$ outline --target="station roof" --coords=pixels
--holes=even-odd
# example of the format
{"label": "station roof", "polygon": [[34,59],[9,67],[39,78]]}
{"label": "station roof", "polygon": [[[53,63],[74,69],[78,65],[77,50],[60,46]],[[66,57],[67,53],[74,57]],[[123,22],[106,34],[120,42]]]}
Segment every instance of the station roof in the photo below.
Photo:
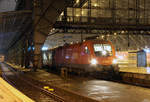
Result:
{"label": "station roof", "polygon": [[0,0],[0,12],[3,12],[14,11],[16,6],[16,0]]}
{"label": "station roof", "polygon": [[[13,11],[13,12],[0,13],[0,50],[7,49],[18,39],[21,34],[23,34],[31,22],[29,18],[31,17],[30,13],[32,12],[30,11],[21,11],[17,12]],[[129,48],[128,44],[129,45],[130,43],[130,47],[137,45],[135,46],[138,48],[140,48],[145,46],[149,46],[147,42],[149,42],[149,36],[147,35],[138,35],[140,36],[133,35],[131,34],[129,38],[127,35],[121,35],[113,36],[113,35],[109,37],[110,40],[116,44],[116,48],[123,47]],[[81,40],[81,34],[79,33],[72,34],[56,33],[57,34],[48,37],[46,41],[45,46],[47,46],[52,47],[61,45],[65,43],[65,42],[69,43],[74,42],[80,42]],[[130,2],[130,9],[134,11],[129,13],[135,14],[134,10],[136,6],[135,4],[136,4],[135,0],[116,0],[117,12],[117,16],[121,18],[127,17],[124,15],[128,14],[128,12],[123,13],[119,11],[122,10],[126,10],[128,7],[128,1]],[[150,1],[148,0],[144,0],[140,2],[142,4],[139,6],[140,12],[144,10],[144,14],[138,15],[139,16],[142,18],[146,16],[148,17],[149,21],[150,21],[149,17],[147,12],[150,11],[150,9],[147,7],[150,7]],[[9,3],[9,5],[12,3],[8,2],[11,0],[0,0],[0,8],[2,10],[1,8],[6,8],[1,11],[0,12],[9,11],[10,11],[14,10],[15,6],[15,0],[13,2],[11,6],[8,6]],[[106,6],[107,2],[112,1],[114,0],[100,0],[101,4],[101,5],[100,9],[105,10],[107,10]],[[80,2],[83,3],[78,5],[77,3],[73,6],[79,8],[86,4],[87,0],[75,0],[78,1],[82,1]],[[98,35],[102,36],[102,34],[84,34],[83,37],[83,39],[89,36],[93,36]],[[99,0],[92,0],[92,2],[97,1]],[[5,4],[7,1],[7,6],[2,4]],[[144,1],[146,2],[144,5]],[[120,44],[124,44],[123,46]],[[9,8],[6,7],[11,7]],[[121,42],[124,41],[123,43]],[[127,43],[129,42],[129,44]]]}
{"label": "station roof", "polygon": [[78,43],[86,39],[87,38],[92,37],[94,39],[98,38],[99,39],[105,39],[111,41],[115,47],[116,50],[119,51],[137,50],[138,50],[146,48],[150,48],[150,43],[147,42],[150,42],[150,35],[149,33],[145,34],[134,34],[130,33],[129,35],[127,34],[123,31],[122,30],[122,34],[114,33],[115,34],[111,34],[107,33],[109,34],[97,33],[98,34],[90,33],[82,33],[78,32],[78,30],[77,29],[75,33],[67,33],[57,32],[57,30],[55,34],[49,34],[49,36],[48,36],[46,41],[45,42],[44,47],[48,47],[48,49],[54,48],[59,46],[63,46],[66,43],[70,44],[74,43]]}
{"label": "station roof", "polygon": [[[79,21],[79,19],[82,19],[82,13],[85,15],[87,13],[82,11],[86,11],[88,7],[88,0],[76,0],[76,2],[74,5],[73,10],[72,8],[68,11],[69,15],[68,18],[72,19],[75,18],[72,23],[68,22],[65,24],[61,28],[61,24],[65,23],[60,21],[56,24],[56,28],[55,34],[50,34],[50,35],[47,39],[44,46],[48,46],[46,47],[51,48],[58,46],[62,46],[65,43],[70,43],[68,44],[80,42],[82,38],[84,40],[86,38],[90,36],[103,36],[107,38],[108,40],[112,41],[115,46],[117,50],[135,50],[142,49],[146,47],[150,48],[150,44],[147,42],[150,42],[150,18],[149,14],[150,10],[150,0],[91,0],[91,3],[92,7],[90,8],[94,8],[93,12],[98,15],[93,15],[95,16],[99,15],[99,17],[102,16],[102,18],[106,17],[107,18],[111,17],[112,12],[114,12],[116,17],[113,18],[120,20],[118,24],[118,25],[106,23],[108,22],[105,20],[104,24],[100,25],[98,24],[95,28],[100,28],[99,25],[103,29],[96,29],[101,33],[94,34],[96,33],[90,33],[84,32],[85,31],[91,28],[90,25],[86,24],[85,25],[80,22],[75,22],[74,24],[74,20]],[[67,28],[72,30],[72,31],[68,33],[63,32],[57,32],[57,29],[61,29]],[[109,32],[102,32],[99,30],[104,30],[104,29],[108,30],[108,29],[113,31],[114,29],[114,34],[110,34]],[[134,32],[126,33],[119,33],[115,30],[121,30],[118,32],[126,32],[126,28],[127,29]],[[134,20],[133,24],[129,25],[128,21],[132,20],[130,21]],[[81,28],[85,30],[82,32],[80,32]],[[72,14],[75,17],[71,18]],[[92,27],[96,26],[93,23]],[[142,32],[143,29],[145,33],[140,33]],[[112,7],[115,6],[115,9]],[[125,23],[120,23],[120,22],[124,22]],[[101,18],[97,18],[97,19],[101,19]],[[73,30],[71,29],[76,28]],[[139,22],[139,24],[136,23]],[[138,30],[138,32],[135,31]],[[114,1],[114,6],[113,4]],[[78,8],[83,8],[81,9]],[[82,37],[81,36],[82,33]]]}
{"label": "station roof", "polygon": [[18,36],[22,36],[20,35],[25,32],[25,31],[29,25],[30,23],[31,25],[31,11],[16,11],[18,12],[13,11],[12,12],[8,12],[0,13],[0,51],[2,50],[6,50],[20,37]]}

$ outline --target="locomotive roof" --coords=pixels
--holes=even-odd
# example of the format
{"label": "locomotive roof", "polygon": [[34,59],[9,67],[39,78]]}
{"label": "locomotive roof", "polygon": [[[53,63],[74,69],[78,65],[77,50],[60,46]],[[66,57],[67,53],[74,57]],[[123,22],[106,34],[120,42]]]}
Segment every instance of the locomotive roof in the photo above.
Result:
{"label": "locomotive roof", "polygon": [[113,44],[111,42],[107,40],[102,40],[96,39],[94,40],[87,40],[83,42],[75,43],[73,44],[69,44],[67,43],[63,45],[65,46],[61,46],[50,49],[48,50],[58,49],[56,48],[61,48],[69,46],[75,46],[75,45],[79,46],[83,44],[84,43],[99,43],[97,42],[102,43],[106,43]]}
{"label": "locomotive roof", "polygon": [[78,43],[70,44],[66,44],[63,46],[60,47],[69,46],[80,45],[84,43],[98,43],[96,42],[103,43],[112,43],[110,41],[104,40],[94,39],[96,40],[88,40]]}

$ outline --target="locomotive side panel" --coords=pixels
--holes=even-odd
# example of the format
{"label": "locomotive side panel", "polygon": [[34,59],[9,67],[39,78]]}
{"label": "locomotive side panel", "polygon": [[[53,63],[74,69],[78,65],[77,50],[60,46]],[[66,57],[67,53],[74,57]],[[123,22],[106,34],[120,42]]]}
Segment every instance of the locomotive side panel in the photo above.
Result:
{"label": "locomotive side panel", "polygon": [[60,48],[58,48],[54,50],[53,55],[54,53],[53,58],[54,56],[53,61],[54,61],[53,65],[57,67],[59,67],[61,63],[62,55],[61,57],[61,52],[62,52]]}
{"label": "locomotive side panel", "polygon": [[72,56],[72,64],[79,64],[80,62],[80,45],[78,45],[80,44],[76,45],[73,47]]}

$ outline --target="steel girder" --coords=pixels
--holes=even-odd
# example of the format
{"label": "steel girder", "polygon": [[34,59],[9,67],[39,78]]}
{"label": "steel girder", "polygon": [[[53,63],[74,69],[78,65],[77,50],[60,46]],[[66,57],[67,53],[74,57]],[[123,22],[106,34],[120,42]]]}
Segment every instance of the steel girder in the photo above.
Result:
{"label": "steel girder", "polygon": [[53,25],[56,21],[60,14],[61,14],[65,7],[67,7],[67,3],[68,4],[73,0],[36,0],[34,3],[34,10],[33,8],[34,16],[34,38],[33,36],[34,44],[34,70],[37,70],[35,69],[41,67],[41,59],[42,61],[41,54],[41,48],[45,41],[50,31],[53,27]]}

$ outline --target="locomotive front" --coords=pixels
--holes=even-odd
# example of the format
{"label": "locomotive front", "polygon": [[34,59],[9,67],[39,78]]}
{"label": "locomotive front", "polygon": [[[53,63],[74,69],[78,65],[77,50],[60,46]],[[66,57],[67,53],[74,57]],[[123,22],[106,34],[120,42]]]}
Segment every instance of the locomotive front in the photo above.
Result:
{"label": "locomotive front", "polygon": [[115,58],[115,51],[114,47],[111,42],[107,41],[101,41],[99,42],[94,42],[92,43],[92,47],[91,49],[93,50],[92,53],[93,51],[92,55],[93,55],[89,62],[90,63],[92,67],[94,67],[98,70],[106,70],[104,71],[108,70],[112,70],[113,69],[114,71],[117,66],[117,62]]}

